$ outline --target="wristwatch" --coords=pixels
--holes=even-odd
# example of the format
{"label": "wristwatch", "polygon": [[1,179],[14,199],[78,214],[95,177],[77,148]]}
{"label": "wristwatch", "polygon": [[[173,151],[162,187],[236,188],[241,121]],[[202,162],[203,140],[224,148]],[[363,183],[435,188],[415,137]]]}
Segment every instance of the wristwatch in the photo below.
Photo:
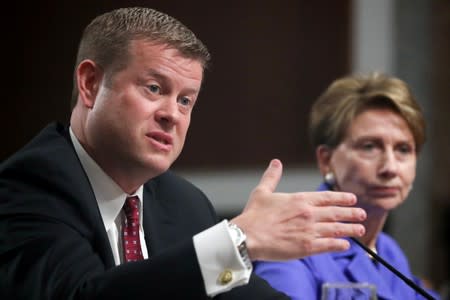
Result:
{"label": "wristwatch", "polygon": [[246,245],[246,236],[244,232],[235,224],[231,222],[228,222],[228,227],[229,227],[233,242],[237,248],[240,255],[247,269],[252,269],[252,265],[248,252]]}

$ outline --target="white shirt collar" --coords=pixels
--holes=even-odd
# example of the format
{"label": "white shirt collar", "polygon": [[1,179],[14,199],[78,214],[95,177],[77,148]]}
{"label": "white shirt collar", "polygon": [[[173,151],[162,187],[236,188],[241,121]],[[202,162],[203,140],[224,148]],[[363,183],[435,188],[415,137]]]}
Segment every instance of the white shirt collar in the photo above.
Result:
{"label": "white shirt collar", "polygon": [[112,178],[107,175],[93,159],[92,159],[79,142],[77,138],[70,127],[69,128],[71,139],[77,154],[90,182],[96,198],[103,221],[105,227],[107,231],[113,226],[116,219],[121,211],[127,197],[132,196],[138,196],[139,200],[139,206],[141,222],[142,225],[142,210],[143,186],[141,185],[133,195],[129,195],[122,190]]}

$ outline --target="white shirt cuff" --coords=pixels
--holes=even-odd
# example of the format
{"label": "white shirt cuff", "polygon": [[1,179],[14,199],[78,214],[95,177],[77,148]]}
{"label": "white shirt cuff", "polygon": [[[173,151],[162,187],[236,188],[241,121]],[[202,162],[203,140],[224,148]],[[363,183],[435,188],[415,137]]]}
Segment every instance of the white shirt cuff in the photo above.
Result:
{"label": "white shirt cuff", "polygon": [[212,297],[218,294],[228,291],[235,287],[247,284],[250,278],[252,268],[248,269],[240,255],[238,250],[232,239],[228,226],[228,220],[223,221],[208,229],[194,236],[193,240],[200,268],[204,281],[206,291],[208,295]]}

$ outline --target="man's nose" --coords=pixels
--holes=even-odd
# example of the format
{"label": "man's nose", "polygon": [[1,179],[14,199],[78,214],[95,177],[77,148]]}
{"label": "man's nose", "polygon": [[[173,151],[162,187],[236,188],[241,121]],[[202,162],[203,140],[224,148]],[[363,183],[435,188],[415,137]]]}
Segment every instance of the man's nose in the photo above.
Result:
{"label": "man's nose", "polygon": [[156,115],[157,121],[165,123],[175,123],[178,119],[179,115],[178,104],[176,97],[168,97],[162,101],[157,111],[156,110]]}

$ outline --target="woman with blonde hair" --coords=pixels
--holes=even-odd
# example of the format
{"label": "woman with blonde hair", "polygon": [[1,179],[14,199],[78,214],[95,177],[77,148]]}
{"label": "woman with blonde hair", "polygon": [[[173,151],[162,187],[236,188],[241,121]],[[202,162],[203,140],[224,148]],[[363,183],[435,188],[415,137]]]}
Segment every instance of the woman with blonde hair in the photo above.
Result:
{"label": "woman with blonde hair", "polygon": [[[417,284],[422,285],[419,279],[413,276],[409,267],[407,258],[393,238],[382,231],[390,211],[396,208],[404,202],[411,190],[416,173],[416,162],[421,149],[425,141],[425,123],[422,111],[405,82],[397,78],[380,74],[374,73],[366,76],[360,75],[348,76],[335,80],[314,103],[310,115],[310,134],[318,165],[324,180],[318,189],[350,192],[356,195],[358,200],[356,205],[366,210],[367,218],[363,223],[366,229],[365,234],[358,241],[376,253]],[[255,262],[255,271],[273,286],[295,299],[321,299],[321,285],[327,282],[366,282],[376,285],[378,299],[423,299],[416,291],[369,255],[350,238],[351,248],[343,252],[334,252],[315,255],[302,259],[285,262],[275,262],[261,261]],[[434,291],[429,291],[437,300],[439,296]]]}

